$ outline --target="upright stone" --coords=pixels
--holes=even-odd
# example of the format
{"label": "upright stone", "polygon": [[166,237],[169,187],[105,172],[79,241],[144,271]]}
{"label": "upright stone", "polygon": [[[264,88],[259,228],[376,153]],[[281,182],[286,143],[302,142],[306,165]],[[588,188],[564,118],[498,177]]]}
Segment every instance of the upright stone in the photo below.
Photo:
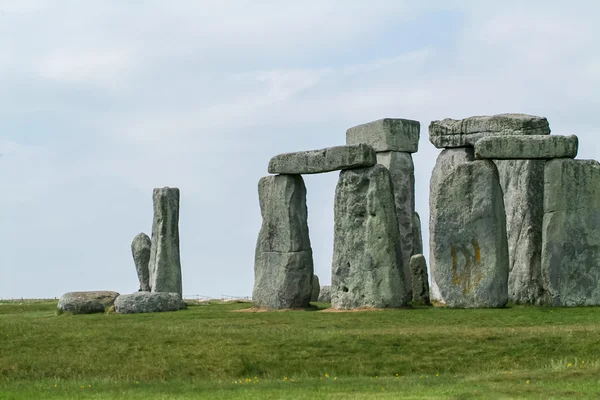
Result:
{"label": "upright stone", "polygon": [[425,258],[422,254],[416,254],[411,257],[410,263],[410,267],[412,275],[412,291],[413,295],[412,300],[414,305],[424,305],[429,306],[431,305],[430,298],[429,285],[427,269],[427,264]]}
{"label": "upright stone", "polygon": [[307,221],[306,189],[301,175],[278,175],[263,177],[259,183],[259,202],[263,221],[257,242],[254,268],[255,278],[253,293],[253,302],[255,307],[260,308],[283,309],[308,307],[311,298],[313,273],[313,261]]}
{"label": "upright stone", "polygon": [[319,301],[320,289],[321,289],[319,279],[317,275],[313,275],[311,297],[310,302],[315,302]]}
{"label": "upright stone", "polygon": [[368,144],[374,148],[376,152],[387,152],[392,151],[414,153],[418,152],[418,147],[420,132],[420,122],[411,120],[386,118],[352,127],[346,131],[346,144],[351,145],[362,143]]}
{"label": "upright stone", "polygon": [[398,227],[390,174],[388,169],[379,164],[369,168],[341,171],[335,195],[334,210],[334,250],[332,268],[332,307],[338,309],[351,309],[363,307],[385,308],[398,307],[406,305],[402,268],[402,257],[399,247]]}
{"label": "upright stone", "polygon": [[548,303],[554,306],[600,306],[600,163],[594,160],[581,160],[557,159],[548,161],[545,166],[542,262],[542,274],[548,293]]}
{"label": "upright stone", "polygon": [[151,247],[152,243],[150,237],[144,233],[137,234],[131,243],[131,249],[140,285],[140,291],[150,291],[149,274],[149,264],[151,252]]}
{"label": "upright stone", "polygon": [[413,220],[412,224],[413,228],[413,255],[418,254],[423,254],[423,246],[422,231],[421,220],[419,215],[416,211],[413,215]]}
{"label": "upright stone", "polygon": [[328,285],[320,287],[320,291],[318,301],[319,302],[331,303],[331,286]]}
{"label": "upright stone", "polygon": [[154,213],[153,219],[151,252],[149,264],[150,278],[150,285],[152,292],[178,293],[182,297],[182,280],[179,241],[179,216],[180,192],[178,188],[163,187],[153,191]]}
{"label": "upright stone", "polygon": [[445,304],[454,308],[504,307],[508,300],[508,252],[504,204],[497,169],[494,163],[486,160],[460,164],[450,170],[440,183],[433,194],[436,207],[432,209],[430,238],[432,258],[435,262],[433,273]]}
{"label": "upright stone", "polygon": [[429,229],[430,237],[430,255],[429,259],[431,276],[431,298],[437,302],[444,303],[441,293],[435,280],[436,275],[434,272],[436,268],[435,259],[433,256],[433,244],[431,240],[432,230],[432,216],[438,208],[435,195],[444,179],[453,168],[461,164],[474,161],[474,149],[468,148],[460,148],[444,149],[438,156],[432,174],[430,181],[430,193],[429,197],[430,213]]}

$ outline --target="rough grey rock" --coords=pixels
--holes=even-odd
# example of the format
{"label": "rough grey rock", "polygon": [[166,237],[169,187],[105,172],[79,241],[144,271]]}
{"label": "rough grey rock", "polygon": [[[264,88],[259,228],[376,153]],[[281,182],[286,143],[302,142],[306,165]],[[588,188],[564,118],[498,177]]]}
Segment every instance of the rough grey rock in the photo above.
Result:
{"label": "rough grey rock", "polygon": [[67,312],[75,314],[80,314],[101,313],[105,311],[105,308],[112,306],[119,293],[111,291],[86,291],[82,292],[73,292],[65,293],[60,299],[58,303],[58,308],[60,312]]}
{"label": "rough grey rock", "polygon": [[308,307],[311,298],[313,273],[313,261],[307,221],[308,215],[306,204],[306,189],[301,175],[278,175],[263,177],[259,182],[259,199],[262,217],[262,224],[257,243],[255,255],[253,301],[255,307],[260,308],[283,309]]}
{"label": "rough grey rock", "polygon": [[433,258],[431,236],[432,222],[431,218],[434,212],[437,208],[435,193],[443,180],[452,169],[458,165],[465,163],[474,161],[474,148],[452,148],[441,151],[437,158],[436,163],[432,171],[432,175],[430,181],[430,193],[429,197],[430,207],[430,219],[429,223],[430,243],[430,254],[429,263],[431,279],[431,298],[439,302],[444,303],[444,302],[435,279],[436,274],[434,273],[435,267],[435,258]]}
{"label": "rough grey rock", "polygon": [[404,306],[407,301],[404,290],[402,259],[399,247],[398,228],[390,172],[383,166],[378,164],[369,168],[342,171],[336,188],[334,216],[334,245],[332,269],[332,284],[331,293],[332,307],[338,309],[351,309],[363,307],[388,308]]}
{"label": "rough grey rock", "polygon": [[488,136],[478,140],[475,146],[475,155],[477,159],[524,159],[528,160],[541,159],[568,158],[575,158],[578,151],[578,138],[574,135],[566,136],[550,135],[535,135],[527,136],[502,135],[498,136]]}
{"label": "rough grey rock", "polygon": [[152,292],[178,293],[182,296],[182,280],[179,241],[179,215],[180,193],[178,188],[163,187],[153,190],[154,215],[151,244],[151,252],[149,264],[150,285]]}
{"label": "rough grey rock", "polygon": [[455,308],[504,307],[508,299],[508,252],[504,204],[496,166],[492,161],[484,160],[457,165],[446,175],[433,195],[436,206],[432,211],[430,241],[432,248],[432,257],[435,261],[435,268],[432,272],[446,306]]}
{"label": "rough grey rock", "polygon": [[429,288],[429,283],[427,269],[427,264],[425,258],[422,254],[416,254],[411,257],[410,262],[410,267],[412,275],[412,291],[413,295],[412,300],[414,305],[424,305],[431,306]]}
{"label": "rough grey rock", "polygon": [[419,214],[415,212],[413,215],[413,224],[412,222],[413,230],[413,255],[418,254],[423,254],[423,248],[422,231],[421,222]]}
{"label": "rough grey rock", "polygon": [[115,312],[122,314],[143,313],[175,311],[187,308],[179,293],[157,292],[136,292],[132,294],[122,295],[117,298],[114,304],[115,308]]}
{"label": "rough grey rock", "polygon": [[500,114],[491,116],[475,116],[460,120],[448,119],[431,122],[429,128],[429,138],[431,143],[438,148],[473,147],[477,141],[483,137],[491,135],[550,135],[550,130],[547,118],[521,114]]}
{"label": "rough grey rock", "polygon": [[312,286],[311,297],[310,301],[313,302],[317,302],[319,298],[320,292],[320,286],[319,279],[317,275],[313,275]]}
{"label": "rough grey rock", "polygon": [[508,286],[509,300],[518,304],[540,304],[543,300],[543,286],[541,276],[541,260],[544,183],[544,160],[494,160],[498,169],[500,181],[504,197],[509,255],[509,275]]}
{"label": "rough grey rock", "polygon": [[151,245],[152,243],[150,237],[144,233],[137,234],[131,243],[131,249],[140,285],[140,291],[150,291],[149,274],[149,265],[151,250]]}
{"label": "rough grey rock", "polygon": [[389,170],[392,182],[400,242],[399,247],[401,253],[403,269],[404,292],[408,302],[412,299],[412,275],[410,269],[410,259],[413,254],[413,220],[415,209],[415,186],[414,165],[411,153],[399,152],[393,152],[385,152],[377,154],[377,162],[385,167]]}
{"label": "rough grey rock", "polygon": [[331,303],[331,286],[327,285],[328,286],[321,286],[318,301],[319,302]]}
{"label": "rough grey rock", "polygon": [[371,146],[378,152],[398,151],[402,152],[415,153],[418,151],[418,147],[420,132],[420,122],[411,120],[386,118],[353,127],[347,130],[346,135],[346,144],[351,145],[361,143],[365,143]]}
{"label": "rough grey rock", "polygon": [[350,146],[339,146],[316,150],[298,152],[281,154],[274,157],[269,161],[268,172],[274,174],[310,174],[323,173],[332,171],[372,166],[376,164],[376,154],[373,148],[365,144],[359,144]]}
{"label": "rough grey rock", "polygon": [[542,276],[548,292],[548,303],[554,306],[600,306],[600,163],[594,160],[555,159],[547,162],[545,168],[544,209],[542,259]]}

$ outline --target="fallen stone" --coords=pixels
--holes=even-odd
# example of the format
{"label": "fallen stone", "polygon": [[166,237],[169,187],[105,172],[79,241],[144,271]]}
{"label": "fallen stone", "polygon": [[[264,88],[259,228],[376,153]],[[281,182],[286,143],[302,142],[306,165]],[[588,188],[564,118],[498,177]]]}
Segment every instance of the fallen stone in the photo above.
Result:
{"label": "fallen stone", "polygon": [[346,144],[353,145],[361,143],[365,143],[371,146],[378,152],[385,152],[394,151],[412,153],[417,153],[420,134],[420,122],[411,120],[385,118],[353,127],[347,130],[346,135]]}
{"label": "fallen stone", "polygon": [[421,222],[419,214],[415,212],[413,215],[413,224],[412,222],[413,230],[413,255],[418,254],[423,254],[423,248],[422,231]]}
{"label": "fallen stone", "polygon": [[65,293],[60,299],[58,303],[58,308],[60,312],[65,313],[80,314],[103,313],[107,307],[112,306],[119,293],[111,291],[86,291],[82,292],[73,292]]}
{"label": "fallen stone", "polygon": [[544,160],[495,160],[504,197],[509,255],[509,275],[508,286],[509,300],[517,304],[540,304],[543,300],[543,286],[541,276],[541,261],[544,181]]}
{"label": "fallen stone", "polygon": [[281,154],[274,157],[269,161],[268,172],[274,174],[311,174],[322,173],[340,170],[365,167],[371,166],[376,164],[376,154],[372,147],[365,144],[359,144],[350,146],[339,146],[316,150]]}
{"label": "fallen stone", "polygon": [[413,295],[412,299],[413,305],[422,305],[431,306],[429,288],[429,283],[427,269],[427,264],[425,258],[422,254],[416,254],[411,257],[410,263],[410,267],[412,275],[412,291]]}
{"label": "fallen stone", "polygon": [[390,173],[387,168],[379,164],[369,168],[342,171],[336,189],[334,206],[334,243],[331,293],[332,307],[336,309],[352,309],[364,307],[387,308],[404,306],[407,302],[404,291],[402,260],[399,244],[398,228]]}
{"label": "fallen stone", "polygon": [[312,286],[311,297],[310,301],[313,302],[317,302],[319,298],[320,292],[320,286],[319,279],[317,275],[313,275]]}
{"label": "fallen stone", "polygon": [[594,160],[555,159],[547,162],[545,168],[544,191],[544,215],[542,235],[542,276],[546,286],[549,304],[553,306],[600,306],[600,163]]}
{"label": "fallen stone", "polygon": [[313,260],[307,221],[306,189],[301,175],[278,175],[263,177],[259,182],[259,199],[262,217],[262,225],[257,242],[254,267],[255,279],[253,293],[253,304],[257,308],[283,309],[308,307],[311,298],[313,274]]}
{"label": "fallen stone", "polygon": [[523,159],[527,160],[540,159],[569,158],[575,158],[578,151],[578,138],[574,135],[567,136],[547,135],[519,136],[508,135],[490,136],[484,137],[476,142],[475,147],[475,155],[477,159],[497,159],[501,160],[512,159]]}
{"label": "fallen stone", "polygon": [[389,170],[392,182],[400,242],[399,249],[401,253],[403,269],[404,292],[407,302],[412,299],[412,275],[410,269],[410,260],[413,253],[413,220],[415,209],[415,187],[414,164],[410,153],[398,152],[392,152],[377,153],[377,160],[378,164],[383,165]]}
{"label": "fallen stone", "polygon": [[331,303],[331,286],[327,285],[328,286],[321,286],[319,295],[318,302]]}
{"label": "fallen stone", "polygon": [[149,276],[149,265],[151,250],[151,245],[152,243],[150,237],[144,233],[140,233],[132,240],[131,249],[140,285],[140,291],[150,291]]}
{"label": "fallen stone", "polygon": [[504,204],[496,165],[491,161],[485,160],[456,165],[446,175],[433,195],[436,206],[432,211],[430,240],[435,267],[432,271],[444,302],[448,307],[457,308],[504,307],[508,300],[508,252]]}
{"label": "fallen stone", "polygon": [[429,138],[431,143],[438,148],[472,147],[480,139],[486,136],[495,135],[550,135],[550,130],[547,118],[521,114],[500,114],[491,116],[476,116],[460,120],[448,119],[440,120],[431,122],[429,128]]}
{"label": "fallen stone", "polygon": [[178,293],[182,296],[182,280],[179,241],[179,215],[180,193],[179,189],[166,187],[153,190],[154,211],[149,268],[150,288],[154,292]]}
{"label": "fallen stone", "polygon": [[175,311],[187,308],[179,293],[157,292],[135,292],[135,293],[119,296],[114,303],[115,308],[115,312],[122,314],[144,313]]}

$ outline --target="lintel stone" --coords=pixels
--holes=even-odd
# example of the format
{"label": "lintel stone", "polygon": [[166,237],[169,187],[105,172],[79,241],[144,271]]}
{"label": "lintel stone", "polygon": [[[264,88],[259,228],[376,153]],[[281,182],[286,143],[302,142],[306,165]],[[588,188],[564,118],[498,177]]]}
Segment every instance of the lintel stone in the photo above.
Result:
{"label": "lintel stone", "polygon": [[575,158],[578,151],[578,139],[576,135],[565,136],[551,135],[553,136],[543,135],[519,136],[504,135],[500,136],[490,136],[480,139],[475,145],[475,155],[477,159],[495,159],[499,160],[508,159],[544,159],[567,158]]}
{"label": "lintel stone", "polygon": [[346,144],[351,145],[361,143],[365,143],[373,147],[376,152],[384,152],[395,151],[413,153],[417,153],[420,134],[420,124],[418,121],[403,119],[386,118],[359,125],[348,129],[346,133]]}

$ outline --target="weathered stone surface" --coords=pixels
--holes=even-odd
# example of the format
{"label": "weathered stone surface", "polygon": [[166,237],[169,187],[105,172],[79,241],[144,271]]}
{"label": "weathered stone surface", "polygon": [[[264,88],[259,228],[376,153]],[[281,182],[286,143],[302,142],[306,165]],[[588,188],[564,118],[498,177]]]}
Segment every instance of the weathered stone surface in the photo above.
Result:
{"label": "weathered stone surface", "polygon": [[474,161],[474,148],[452,148],[441,151],[437,158],[436,163],[433,169],[430,181],[430,194],[429,198],[430,206],[430,219],[429,223],[430,243],[430,254],[429,263],[431,279],[431,298],[440,303],[444,302],[435,279],[436,274],[434,273],[435,267],[435,259],[432,253],[431,239],[432,225],[431,218],[437,208],[436,198],[435,194],[443,180],[454,167],[460,164]]}
{"label": "weathered stone surface", "polygon": [[436,207],[432,210],[430,243],[432,257],[435,261],[435,267],[432,272],[445,304],[453,308],[504,307],[508,299],[508,252],[504,204],[497,169],[492,161],[485,160],[460,164],[451,169],[433,194]]}
{"label": "weathered stone surface", "polygon": [[542,258],[542,274],[547,291],[549,304],[556,306],[600,306],[600,163],[594,160],[555,159],[547,162],[545,168],[544,208]]}
{"label": "weathered stone surface", "polygon": [[101,313],[105,311],[105,308],[112,306],[119,293],[111,291],[86,291],[82,292],[73,292],[65,293],[60,299],[58,303],[58,308],[60,312],[67,312],[75,314],[80,314]]}
{"label": "weathered stone surface", "polygon": [[319,298],[320,292],[320,286],[319,279],[317,275],[313,275],[312,286],[311,297],[310,301],[313,302],[317,302]]}
{"label": "weathered stone surface", "polygon": [[347,130],[346,135],[346,144],[351,145],[361,143],[365,143],[371,146],[378,152],[382,152],[395,151],[413,153],[417,153],[420,134],[420,122],[411,120],[385,118],[356,126]]}
{"label": "weathered stone surface", "polygon": [[497,159],[501,160],[510,159],[523,159],[527,160],[542,159],[567,158],[575,158],[578,151],[578,138],[574,135],[567,136],[549,135],[533,135],[527,136],[502,135],[498,136],[490,136],[484,137],[476,142],[475,147],[475,155],[477,159]]}
{"label": "weathered stone surface", "polygon": [[423,254],[423,248],[422,231],[421,222],[419,214],[415,212],[413,215],[413,224],[412,222],[413,230],[413,255],[418,254]]}
{"label": "weathered stone surface", "polygon": [[263,177],[259,183],[259,199],[262,217],[262,225],[257,242],[254,268],[255,278],[253,293],[253,302],[255,307],[262,308],[282,309],[307,307],[311,299],[313,271],[313,261],[307,221],[308,215],[306,204],[306,189],[301,175],[278,175]]}
{"label": "weathered stone surface", "polygon": [[547,118],[521,114],[500,114],[491,116],[476,116],[460,120],[448,119],[431,122],[429,128],[429,138],[431,143],[438,148],[472,147],[480,139],[486,136],[495,135],[550,135],[550,130]]}
{"label": "weathered stone surface", "polygon": [[540,304],[543,300],[543,288],[541,276],[541,259],[544,181],[544,160],[494,160],[498,169],[500,181],[504,197],[509,255],[509,275],[508,286],[509,300],[519,304]]}
{"label": "weathered stone surface", "polygon": [[413,295],[412,300],[414,305],[424,305],[428,306],[431,305],[430,299],[428,275],[427,270],[427,264],[425,258],[422,254],[416,254],[411,257],[410,262],[410,267],[412,275],[412,291]]}
{"label": "weathered stone surface", "polygon": [[338,309],[350,309],[364,307],[386,308],[404,306],[407,301],[404,291],[402,259],[399,247],[398,227],[395,209],[390,172],[383,166],[378,164],[370,168],[342,171],[336,188],[334,216],[334,251],[332,267],[332,286],[331,291],[332,307]]}
{"label": "weathered stone surface", "polygon": [[154,213],[151,250],[149,265],[151,291],[156,292],[178,293],[182,296],[182,282],[179,241],[179,215],[180,193],[179,189],[166,187],[153,190]]}
{"label": "weathered stone surface", "polygon": [[331,286],[327,285],[328,286],[321,286],[318,301],[321,302],[330,303],[331,301]]}
{"label": "weathered stone surface", "polygon": [[372,166],[376,164],[376,154],[373,148],[365,144],[356,144],[358,145],[332,147],[318,150],[305,151],[281,154],[274,157],[269,161],[268,172],[274,174],[309,174],[322,173],[340,170]]}
{"label": "weathered stone surface", "polygon": [[151,250],[151,245],[152,243],[150,237],[144,233],[140,233],[132,240],[131,249],[140,285],[140,291],[150,291],[149,274],[149,265]]}
{"label": "weathered stone surface", "polygon": [[385,152],[377,154],[377,162],[389,169],[392,182],[400,242],[399,247],[401,253],[403,269],[404,292],[408,302],[412,299],[412,275],[410,269],[410,259],[413,254],[413,220],[415,208],[415,186],[414,165],[411,153],[399,152]]}
{"label": "weathered stone surface", "polygon": [[184,301],[179,293],[157,292],[137,292],[132,294],[122,295],[117,298],[114,304],[115,308],[115,312],[122,314],[143,313],[175,311],[186,308]]}

